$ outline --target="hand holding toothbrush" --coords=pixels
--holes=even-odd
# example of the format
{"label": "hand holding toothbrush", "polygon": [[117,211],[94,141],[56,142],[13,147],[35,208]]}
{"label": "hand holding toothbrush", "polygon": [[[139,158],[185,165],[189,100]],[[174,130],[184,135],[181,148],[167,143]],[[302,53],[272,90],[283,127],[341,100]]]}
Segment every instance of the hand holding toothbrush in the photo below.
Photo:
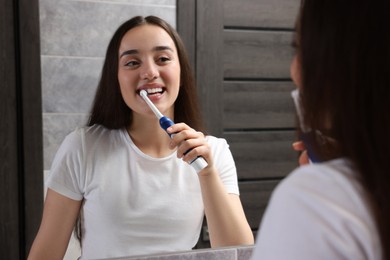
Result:
{"label": "hand holding toothbrush", "polygon": [[160,125],[168,134],[172,140],[170,144],[171,150],[178,146],[177,154],[178,158],[181,158],[188,163],[195,169],[197,173],[199,172],[208,166],[207,161],[201,156],[203,152],[208,157],[208,161],[211,162],[210,149],[204,137],[203,133],[197,132],[184,123],[176,124],[170,119],[162,114],[151,101],[148,97],[146,90],[141,90],[140,95],[145,101],[150,108],[154,113],[159,121]]}
{"label": "hand holding toothbrush", "polygon": [[310,133],[312,130],[307,128],[304,123],[303,116],[303,114],[301,110],[299,91],[300,90],[296,89],[291,92],[291,93],[294,103],[298,117],[301,130],[301,132],[300,136],[302,144],[301,145],[297,144],[296,143],[295,148],[293,144],[294,149],[297,148],[296,150],[301,151],[303,151],[299,159],[299,163],[300,165],[308,163],[312,162],[315,163],[320,161],[317,157],[309,141],[308,137]]}
{"label": "hand holding toothbrush", "polygon": [[[213,165],[212,160],[211,151],[210,147],[205,138],[203,133],[191,128],[187,124],[183,123],[178,123],[171,126],[167,129],[167,134],[173,134],[169,147],[171,149],[177,148],[177,157],[190,164],[198,172],[207,167]],[[196,165],[194,165],[194,161]]]}
{"label": "hand holding toothbrush", "polygon": [[293,143],[292,146],[295,151],[300,152],[299,158],[298,161],[299,165],[303,165],[311,163],[310,162],[309,155],[308,157],[307,151],[305,145],[303,141],[297,141]]}

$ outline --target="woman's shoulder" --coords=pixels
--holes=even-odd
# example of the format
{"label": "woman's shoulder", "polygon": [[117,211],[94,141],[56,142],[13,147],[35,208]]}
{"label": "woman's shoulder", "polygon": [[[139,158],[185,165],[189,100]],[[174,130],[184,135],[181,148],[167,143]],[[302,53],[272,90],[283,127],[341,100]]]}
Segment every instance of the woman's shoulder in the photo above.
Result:
{"label": "woman's shoulder", "polygon": [[228,144],[226,140],[226,139],[218,137],[212,136],[213,135],[209,135],[205,136],[205,137],[208,143],[212,146],[228,146]]}
{"label": "woman's shoulder", "polygon": [[122,133],[122,129],[108,129],[103,126],[99,125],[88,126],[78,127],[68,134],[65,138],[62,144],[63,147],[70,147],[73,149],[77,149],[78,146],[81,150],[92,146],[96,147],[97,146],[105,145],[109,143],[113,143],[113,140],[119,140],[123,137]]}
{"label": "woman's shoulder", "polygon": [[358,181],[357,174],[354,172],[352,164],[346,159],[337,159],[322,163],[318,163],[301,166],[297,168],[290,174],[289,174],[285,180],[285,182],[299,184],[299,186],[318,186],[322,187],[321,191],[327,187],[332,187],[332,189],[336,189],[338,187],[355,186],[357,183],[359,187],[360,185]]}
{"label": "woman's shoulder", "polygon": [[371,256],[365,259],[377,259],[380,245],[374,220],[364,193],[350,164],[347,160],[341,159],[327,162],[299,167],[284,179],[273,192],[262,221],[258,238],[258,243],[254,255],[259,258],[286,259],[321,259],[325,256],[330,259],[362,259],[362,256]]}
{"label": "woman's shoulder", "polygon": [[[290,244],[299,243],[327,244],[327,247],[321,248],[329,253],[333,252],[337,255],[345,255],[346,249],[343,245],[348,244],[353,252],[359,255],[363,251],[370,255],[375,255],[378,239],[376,228],[366,195],[350,162],[344,158],[317,164],[311,164],[297,168],[278,185],[272,195],[271,199],[262,228],[267,231],[267,235],[263,235],[264,242],[276,230],[282,230],[285,242]],[[308,248],[315,255],[320,250],[316,247],[312,249]],[[292,252],[298,253],[291,245]],[[271,224],[272,228],[266,228]],[[364,243],[364,248],[360,247]]]}
{"label": "woman's shoulder", "polygon": [[369,208],[365,192],[362,185],[359,181],[357,174],[349,161],[344,159],[338,159],[327,162],[318,164],[312,164],[299,167],[284,179],[276,189],[274,195],[280,199],[284,200],[288,200],[292,203],[297,203],[300,207],[324,213],[327,212],[332,212],[336,215],[348,214],[371,222],[371,214],[367,209]]}
{"label": "woman's shoulder", "polygon": [[73,139],[82,138],[87,138],[87,139],[91,138],[95,140],[99,138],[104,138],[115,135],[119,135],[122,131],[122,129],[109,129],[101,125],[95,124],[96,125],[78,127],[70,133],[68,134],[67,138],[75,138]]}
{"label": "woman's shoulder", "polygon": [[89,135],[98,135],[114,133],[120,131],[117,129],[109,129],[103,126],[98,124],[95,124],[91,126],[85,126],[77,127],[72,133],[78,134]]}
{"label": "woman's shoulder", "polygon": [[225,154],[227,150],[228,152],[229,150],[229,145],[226,140],[227,139],[215,137],[215,136],[208,135],[204,138],[206,138],[207,142],[210,146],[214,154]]}

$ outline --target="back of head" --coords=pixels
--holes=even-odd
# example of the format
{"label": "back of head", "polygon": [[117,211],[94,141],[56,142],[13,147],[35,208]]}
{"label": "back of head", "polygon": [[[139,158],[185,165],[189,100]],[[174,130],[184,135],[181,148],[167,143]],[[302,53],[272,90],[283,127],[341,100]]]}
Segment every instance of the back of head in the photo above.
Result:
{"label": "back of head", "polygon": [[308,0],[303,0],[299,19],[297,25],[297,42],[299,47],[298,54],[301,63],[302,93],[302,100],[305,122],[311,129],[317,129],[336,140],[338,144],[325,151],[321,151],[321,144],[313,137],[313,142],[319,155],[326,159],[342,156],[348,158],[354,163],[357,172],[372,204],[386,257],[390,257],[390,173],[388,163],[390,156],[390,17],[390,0],[368,1]]}

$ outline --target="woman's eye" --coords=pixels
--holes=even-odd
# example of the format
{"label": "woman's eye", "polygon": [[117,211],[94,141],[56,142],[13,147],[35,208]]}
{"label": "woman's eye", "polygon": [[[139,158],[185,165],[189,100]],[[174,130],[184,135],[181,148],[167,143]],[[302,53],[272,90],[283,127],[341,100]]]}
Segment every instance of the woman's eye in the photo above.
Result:
{"label": "woman's eye", "polygon": [[139,62],[134,60],[132,60],[127,62],[126,61],[125,66],[130,67],[134,67],[139,65]]}
{"label": "woman's eye", "polygon": [[163,63],[165,63],[171,60],[169,57],[161,56],[163,57],[159,57],[157,61]]}

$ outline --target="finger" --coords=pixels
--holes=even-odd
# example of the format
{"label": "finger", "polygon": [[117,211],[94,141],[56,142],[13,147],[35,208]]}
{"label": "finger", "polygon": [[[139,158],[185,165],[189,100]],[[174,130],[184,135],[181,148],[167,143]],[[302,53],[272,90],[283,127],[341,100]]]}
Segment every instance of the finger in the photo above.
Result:
{"label": "finger", "polygon": [[180,143],[177,148],[177,154],[178,158],[181,158],[186,155],[189,154],[192,149],[205,145],[206,145],[206,143],[204,139],[187,139],[189,140],[185,140]]}
{"label": "finger", "polygon": [[299,157],[299,161],[298,159],[299,165],[305,165],[310,163],[310,161],[306,150],[304,150]]}
{"label": "finger", "polygon": [[190,128],[190,129],[183,130],[179,132],[178,132],[173,136],[170,144],[170,148],[175,147],[181,145],[181,143],[188,140],[197,139],[204,140],[204,135],[202,132],[198,132],[193,129]]}
{"label": "finger", "polygon": [[182,160],[188,162],[186,163],[190,163],[193,162],[196,158],[200,156],[202,157],[210,164],[209,148],[206,146],[199,146],[192,149],[182,157]]}
{"label": "finger", "polygon": [[292,145],[293,149],[296,151],[302,151],[306,149],[304,143],[301,141],[296,141],[298,142],[294,142]]}
{"label": "finger", "polygon": [[187,124],[183,123],[177,123],[173,125],[168,128],[167,127],[167,132],[171,134],[174,133],[176,133],[182,131],[186,129],[191,129]]}

